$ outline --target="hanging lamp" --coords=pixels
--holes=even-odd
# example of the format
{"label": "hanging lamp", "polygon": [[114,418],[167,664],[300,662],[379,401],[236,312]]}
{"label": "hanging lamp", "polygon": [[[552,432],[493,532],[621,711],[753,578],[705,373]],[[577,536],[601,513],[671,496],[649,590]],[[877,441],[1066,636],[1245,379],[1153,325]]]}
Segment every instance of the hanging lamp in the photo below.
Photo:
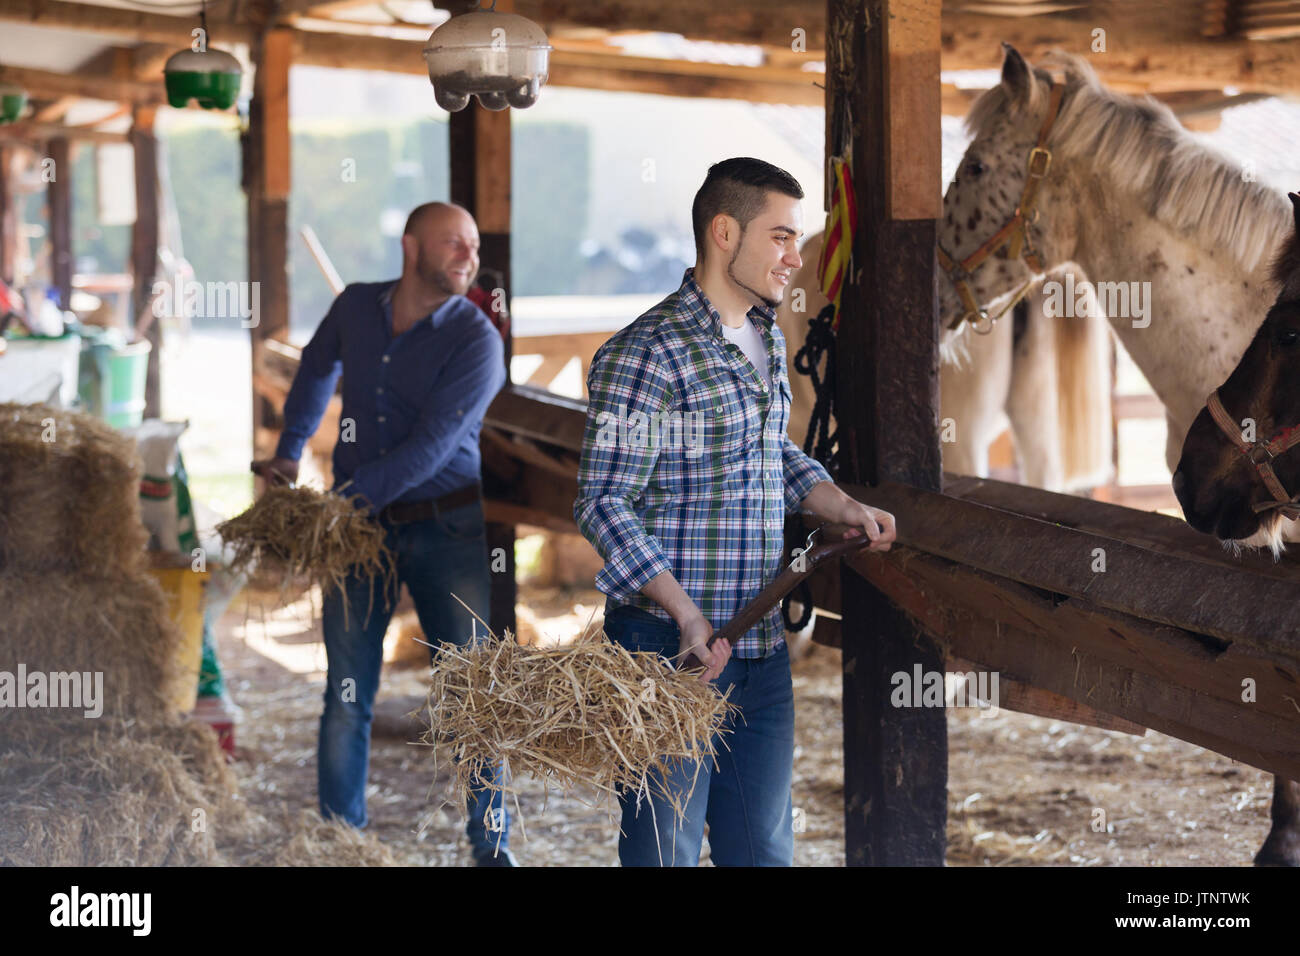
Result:
{"label": "hanging lamp", "polygon": [[28,95],[26,89],[11,83],[0,83],[0,125],[10,124],[17,120],[26,106]]}
{"label": "hanging lamp", "polygon": [[471,96],[476,96],[483,107],[496,111],[509,107],[526,108],[534,104],[547,78],[550,47],[545,33],[536,23],[520,15],[495,12],[496,0],[492,0],[492,7],[486,10],[477,8],[451,18],[433,31],[423,51],[436,102],[449,112],[459,111],[467,105]]}
{"label": "hanging lamp", "polygon": [[200,25],[199,49],[192,48],[179,51],[169,58],[164,66],[165,84],[169,104],[176,108],[183,108],[193,99],[200,108],[207,109],[227,110],[236,103],[242,80],[242,67],[238,60],[227,51],[207,47],[206,0],[199,13]]}

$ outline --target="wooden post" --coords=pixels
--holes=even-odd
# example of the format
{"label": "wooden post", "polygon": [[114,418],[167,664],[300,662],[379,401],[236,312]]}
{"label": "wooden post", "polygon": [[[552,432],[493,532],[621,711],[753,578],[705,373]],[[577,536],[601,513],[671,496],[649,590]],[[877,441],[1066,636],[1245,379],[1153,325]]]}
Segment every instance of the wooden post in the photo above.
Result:
{"label": "wooden post", "polygon": [[[942,483],[938,438],[938,317],[935,272],[936,219],[941,205],[940,155],[939,0],[829,0],[827,110],[830,149],[843,153],[850,149],[859,212],[850,275],[845,281],[837,346],[841,481],[899,481],[936,491]],[[945,849],[947,758],[946,717],[943,708],[896,708],[890,704],[894,673],[944,671],[944,655],[895,605],[845,567],[842,632],[845,776],[846,862],[850,865],[943,865]]]}
{"label": "wooden post", "polygon": [[[511,139],[511,109],[495,112],[486,110],[473,98],[464,110],[450,114],[450,199],[466,208],[475,217],[481,238],[480,265],[500,272],[508,309],[511,284],[511,254],[510,231],[512,158]],[[487,544],[493,563],[489,621],[493,631],[500,636],[507,628],[516,633],[515,609],[517,589],[514,549],[515,526],[491,522],[487,525]],[[510,489],[491,487],[491,475],[484,473],[485,491],[496,497],[510,497]],[[514,0],[498,0],[495,10],[513,13]],[[511,334],[506,341],[507,381],[513,345]],[[469,8],[466,3],[452,9],[453,14]],[[503,571],[497,557],[504,554],[505,564]]]}
{"label": "wooden post", "polygon": [[[255,39],[251,52],[255,68],[254,93],[249,109],[248,129],[242,138],[245,189],[247,195],[249,280],[258,291],[259,312],[250,328],[252,351],[252,370],[255,381],[263,366],[264,343],[272,339],[287,342],[289,325],[288,234],[288,209],[290,186],[289,75],[292,56],[292,32],[286,29],[273,29]],[[272,456],[283,422],[280,411],[253,387],[253,428],[254,458]]]}
{"label": "wooden post", "polygon": [[72,152],[70,140],[64,136],[49,140],[47,154],[53,163],[52,177],[48,184],[47,195],[47,210],[49,223],[50,259],[50,279],[58,295],[60,308],[69,308],[74,264],[71,235],[72,225],[72,203],[71,190]]}
{"label": "wooden post", "polygon": [[130,135],[134,156],[136,218],[131,235],[131,267],[133,282],[131,318],[134,323],[147,322],[145,339],[151,343],[146,375],[144,416],[148,418],[161,417],[160,365],[162,341],[162,324],[160,320],[147,318],[153,299],[152,290],[156,272],[159,239],[157,141],[154,131],[155,107],[136,107],[133,111],[133,121]]}
{"label": "wooden post", "polygon": [[18,254],[18,198],[13,174],[16,149],[11,146],[0,145],[0,281],[12,285],[15,281],[15,273]]}

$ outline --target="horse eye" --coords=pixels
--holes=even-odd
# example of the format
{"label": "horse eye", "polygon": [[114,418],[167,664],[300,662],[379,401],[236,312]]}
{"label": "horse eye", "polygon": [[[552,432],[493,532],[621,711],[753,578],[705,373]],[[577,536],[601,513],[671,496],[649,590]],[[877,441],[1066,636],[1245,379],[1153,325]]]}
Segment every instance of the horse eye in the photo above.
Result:
{"label": "horse eye", "polygon": [[976,177],[981,175],[985,172],[987,168],[985,164],[978,160],[972,160],[966,164],[966,169],[969,174]]}
{"label": "horse eye", "polygon": [[1275,340],[1278,345],[1285,347],[1294,347],[1300,339],[1300,331],[1293,327],[1285,326],[1279,326],[1275,333]]}

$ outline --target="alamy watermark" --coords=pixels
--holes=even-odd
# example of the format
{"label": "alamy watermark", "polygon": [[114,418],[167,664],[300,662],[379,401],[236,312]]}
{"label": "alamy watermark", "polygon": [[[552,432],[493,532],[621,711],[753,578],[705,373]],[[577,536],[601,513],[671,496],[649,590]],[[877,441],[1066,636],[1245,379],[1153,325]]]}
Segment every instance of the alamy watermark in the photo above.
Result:
{"label": "alamy watermark", "polygon": [[980,717],[995,717],[999,711],[999,671],[946,672],[942,671],[925,671],[918,662],[911,672],[897,671],[891,675],[892,690],[890,697],[890,704],[896,708],[911,707],[975,707],[981,710]]}
{"label": "alamy watermark", "polygon": [[24,663],[19,663],[16,672],[0,670],[0,708],[61,708],[82,709],[85,717],[92,719],[100,717],[103,711],[103,672],[54,672],[28,671]]}
{"label": "alamy watermark", "polygon": [[254,328],[260,323],[260,281],[199,282],[190,278],[176,282],[156,281],[151,288],[153,297],[152,312],[155,318],[175,317],[239,319],[242,328]]}
{"label": "alamy watermark", "polygon": [[647,413],[639,411],[628,412],[626,404],[619,404],[617,412],[603,411],[596,416],[598,430],[595,441],[598,448],[665,449],[684,450],[687,458],[698,458],[703,454],[704,422],[703,413],[695,411],[682,412],[678,411]]}
{"label": "alamy watermark", "polygon": [[1050,317],[1107,317],[1111,319],[1130,318],[1133,328],[1145,328],[1150,325],[1151,285],[1150,281],[1091,282],[1085,278],[1076,282],[1073,272],[1066,272],[1063,281],[1056,279],[1045,281],[1042,286],[1044,314]]}

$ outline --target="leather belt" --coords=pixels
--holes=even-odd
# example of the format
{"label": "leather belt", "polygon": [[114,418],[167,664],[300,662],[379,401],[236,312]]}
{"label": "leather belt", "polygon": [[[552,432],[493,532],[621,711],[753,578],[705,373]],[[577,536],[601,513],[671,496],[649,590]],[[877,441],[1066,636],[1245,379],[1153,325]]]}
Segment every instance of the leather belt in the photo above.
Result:
{"label": "leather belt", "polygon": [[452,510],[480,501],[482,497],[481,488],[478,482],[434,499],[407,503],[391,504],[380,511],[379,517],[391,523],[398,524],[428,520],[436,517],[442,512]]}

